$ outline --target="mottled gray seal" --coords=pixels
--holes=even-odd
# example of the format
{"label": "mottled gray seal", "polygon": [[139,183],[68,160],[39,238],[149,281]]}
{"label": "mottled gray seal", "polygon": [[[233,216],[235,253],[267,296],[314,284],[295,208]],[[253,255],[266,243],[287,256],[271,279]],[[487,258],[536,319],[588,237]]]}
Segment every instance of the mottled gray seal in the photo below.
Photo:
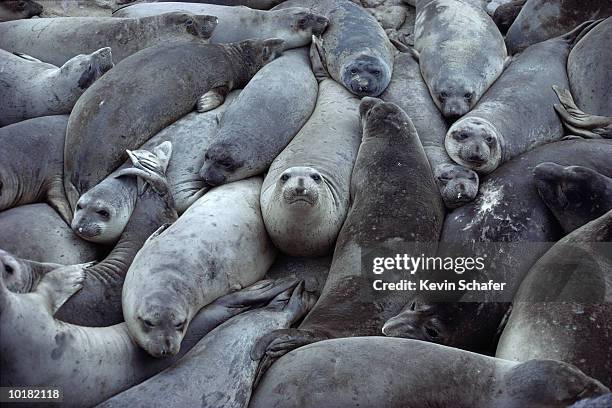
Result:
{"label": "mottled gray seal", "polygon": [[[570,52],[567,63],[567,67],[570,89],[578,107],[583,110],[593,115],[612,116],[612,95],[610,91],[610,85],[612,81],[612,52],[607,45],[612,41],[612,17],[608,17],[580,39]],[[609,13],[612,14],[612,7]]]}
{"label": "mottled gray seal", "polygon": [[500,75],[508,61],[506,49],[502,36],[492,20],[479,3],[469,0],[417,0],[416,5],[417,15],[415,25],[415,48],[418,52],[421,71],[433,99],[445,118],[455,120],[470,111]]}
{"label": "mottled gray seal", "polygon": [[[477,301],[470,301],[469,292],[458,302],[437,302],[425,296],[410,303],[402,312],[386,325],[388,335],[424,340],[476,351],[491,352],[510,301],[528,270],[549,249],[551,243],[560,239],[563,233],[556,219],[539,196],[532,173],[534,168],[542,162],[553,161],[562,165],[579,165],[591,168],[612,177],[612,164],[608,158],[612,152],[612,141],[600,140],[569,140],[556,142],[537,148],[512,160],[481,180],[480,192],[474,201],[449,213],[445,220],[441,241],[448,243],[463,243],[462,254],[468,252],[473,256],[486,256],[489,268],[484,270],[484,276],[474,276],[474,280],[490,279],[508,284],[502,296],[487,292]],[[496,248],[504,251],[492,253],[491,248],[487,243],[506,243]],[[438,256],[445,255],[439,251]]]}
{"label": "mottled gray seal", "polygon": [[117,177],[130,177],[138,179],[137,183],[140,191],[136,199],[135,207],[118,243],[103,261],[87,269],[82,289],[68,300],[55,314],[56,318],[65,322],[87,326],[104,327],[123,322],[123,315],[121,307],[122,289],[125,276],[134,258],[147,239],[162,226],[167,226],[176,220],[177,216],[165,171],[171,156],[172,145],[165,141],[152,152],[144,150],[129,152],[134,167],[123,169]]}
{"label": "mottled gray seal", "polygon": [[103,48],[88,55],[78,55],[68,61],[60,67],[15,55],[0,49],[0,121],[0,127],[27,119],[41,116],[69,114],[79,98],[96,80],[113,67],[113,63],[110,48]]}
{"label": "mottled gray seal", "polygon": [[129,269],[124,282],[122,299],[123,313],[132,338],[150,354],[156,357],[164,357],[178,353],[183,336],[193,317],[202,307],[237,288],[244,287],[262,278],[274,260],[275,250],[266,233],[259,206],[259,196],[262,182],[261,178],[250,178],[213,189],[193,204],[174,224],[146,243],[138,253]]}
{"label": "mottled gray seal", "polygon": [[51,263],[44,263],[18,258],[0,248],[0,272],[8,290],[18,293],[26,293],[35,289],[42,278],[45,274],[55,269],[62,267],[63,265]]}
{"label": "mottled gray seal", "polygon": [[46,201],[68,222],[71,218],[71,209],[64,195],[62,178],[63,170],[63,154],[65,133],[68,120],[68,115],[56,115],[30,119],[0,128],[0,187],[0,211],[27,204]]}
{"label": "mottled gray seal", "polygon": [[[137,148],[165,127],[191,111],[197,100],[199,110],[210,110],[220,105],[228,92],[234,88],[244,87],[260,68],[280,55],[283,41],[276,39],[270,39],[220,45],[207,44],[202,41],[177,41],[153,46],[140,51],[123,60],[121,65],[110,71],[85,92],[76,105],[70,116],[66,135],[64,171],[64,184],[68,200],[73,207],[81,195],[101,181],[126,159],[125,150]],[[88,160],[95,155],[98,160]]]}
{"label": "mottled gray seal", "polygon": [[156,359],[150,356],[131,340],[125,323],[103,328],[91,328],[64,323],[53,318],[53,313],[63,300],[79,289],[85,274],[83,265],[73,265],[52,271],[46,274],[34,292],[26,294],[9,293],[2,280],[0,284],[0,348],[3,352],[0,381],[1,387],[10,386],[48,387],[52,384],[61,388],[63,392],[63,406],[78,408],[97,404],[143,381],[173,364],[205,335],[217,326],[232,317],[259,304],[265,304],[280,293],[297,284],[296,280],[273,281],[261,281],[241,291],[232,293],[222,297],[206,307],[195,317],[185,337],[181,353],[175,357]]}
{"label": "mottled gray seal", "polygon": [[223,115],[213,141],[203,150],[204,161],[199,174],[206,184],[215,186],[261,174],[266,171],[272,162],[295,136],[311,114],[315,106],[317,95],[317,83],[311,69],[306,50],[302,49],[288,52],[258,72]]}
{"label": "mottled gray seal", "polygon": [[[287,254],[298,256],[321,256],[331,252],[348,211],[351,174],[361,141],[361,131],[358,98],[332,79],[325,77],[320,81],[317,101],[314,111],[306,123],[285,149],[273,161],[264,180],[261,195],[262,215],[268,232],[275,246]],[[316,52],[315,46],[311,52]]]}
{"label": "mottled gray seal", "polygon": [[437,107],[433,102],[426,84],[422,77],[417,59],[411,54],[410,49],[399,43],[393,42],[403,52],[396,55],[394,72],[389,86],[381,96],[384,101],[396,103],[407,113],[413,122],[428,158],[442,198],[447,208],[455,208],[473,200],[478,192],[479,179],[476,172],[456,164],[448,155],[444,145],[444,141],[448,128],[445,121]]}
{"label": "mottled gray seal", "polygon": [[48,262],[65,265],[77,264],[103,258],[108,249],[83,240],[73,233],[68,224],[58,215],[57,211],[46,204],[28,204],[0,212],[0,248],[1,248],[20,258],[42,262]]}
{"label": "mottled gray seal", "polygon": [[121,17],[140,17],[156,15],[169,12],[187,12],[197,14],[207,14],[217,16],[219,22],[210,39],[212,44],[237,42],[249,39],[256,39],[279,38],[285,41],[284,48],[289,49],[304,46],[311,42],[311,35],[320,35],[326,28],[329,22],[327,18],[302,7],[294,7],[284,10],[267,11],[255,10],[245,7],[234,7],[218,5],[181,2],[161,2],[137,4],[115,11],[112,16]]}
{"label": "mottled gray seal", "polygon": [[[297,329],[282,330],[274,332],[260,340],[250,354],[255,359],[264,359],[260,366],[260,373],[264,372],[274,359],[296,347],[329,338],[380,334],[384,321],[397,313],[410,298],[411,293],[407,291],[375,291],[371,284],[378,277],[362,266],[362,256],[371,251],[381,251],[393,245],[410,244],[416,254],[432,254],[435,250],[433,243],[438,241],[444,216],[444,206],[440,197],[427,159],[416,131],[409,118],[397,105],[367,97],[362,99],[360,110],[363,126],[363,137],[351,179],[351,206],[337,241],[329,274],[319,300]],[[384,277],[391,283],[404,278],[403,271],[389,270]]]}
{"label": "mottled gray seal", "polygon": [[295,288],[284,292],[275,297],[268,305],[260,309],[249,311],[227,321],[210,332],[175,364],[157,375],[99,405],[100,408],[167,405],[174,407],[187,407],[200,406],[204,408],[216,408],[247,407],[251,394],[252,383],[255,377],[258,362],[251,360],[249,352],[254,343],[264,335],[276,329],[287,328],[300,319],[312,306],[313,300],[305,290],[302,282]]}
{"label": "mottled gray seal", "polygon": [[498,344],[496,356],[508,360],[523,361],[542,358],[560,360],[573,364],[589,375],[597,379],[607,386],[612,386],[612,344],[606,335],[612,331],[612,234],[612,210],[600,217],[579,228],[558,242],[530,269],[514,299],[512,312]]}
{"label": "mottled gray seal", "polygon": [[563,166],[551,162],[538,164],[534,170],[535,183],[541,198],[556,217],[565,233],[569,233],[579,227],[607,213],[612,207],[612,179],[592,169],[581,166]]}
{"label": "mottled gray seal", "polygon": [[609,390],[595,379],[589,377],[572,365],[552,360],[533,360],[522,363],[513,362],[420,341],[377,337],[359,337],[324,341],[303,347],[284,356],[270,369],[254,393],[249,406],[253,408],[308,408],[313,407],[340,408],[357,406],[399,408],[412,407],[541,408],[563,407],[582,398],[604,394]]}
{"label": "mottled gray seal", "polygon": [[120,19],[108,17],[64,17],[23,20],[0,24],[0,48],[7,51],[24,53],[48,63],[60,66],[76,55],[94,52],[102,45],[112,48],[114,62],[117,63],[132,54],[142,49],[156,44],[179,39],[189,39],[195,35],[209,38],[215,26],[215,17],[203,15],[196,16],[184,13],[166,13],[166,14],[140,18]]}
{"label": "mottled gray seal", "polygon": [[27,19],[31,17],[40,15],[43,11],[43,7],[38,3],[32,0],[5,0],[0,3],[0,22],[4,22],[22,19]]}
{"label": "mottled gray seal", "polygon": [[350,91],[358,96],[379,96],[389,84],[393,69],[393,54],[394,50],[386,34],[374,16],[356,4],[348,0],[288,0],[277,6],[274,10],[291,7],[300,6],[307,7],[315,12],[326,16],[330,22],[329,26],[322,36],[323,62],[331,78],[342,84]]}
{"label": "mottled gray seal", "polygon": [[582,0],[528,0],[523,7],[515,21],[509,29],[506,36],[506,42],[508,50],[511,55],[517,54],[532,45],[563,34],[571,30],[585,21],[609,17],[612,13],[612,2],[605,0],[590,0],[586,2]]}
{"label": "mottled gray seal", "polygon": [[600,138],[612,138],[612,116],[600,116],[584,112],[577,106],[569,90],[556,86],[552,86],[559,99],[560,104],[555,104],[554,106],[561,119],[564,126],[571,135],[567,137]]}
{"label": "mottled gray seal", "polygon": [[[204,158],[200,151],[206,148],[214,139],[220,118],[228,105],[241,91],[237,90],[229,94],[224,104],[208,112],[202,113],[192,112],[162,130],[143,145],[141,149],[153,150],[158,145],[167,141],[173,143],[172,156],[166,170],[166,175],[178,214],[182,214],[192,204],[210,189],[199,176],[198,172],[204,162]],[[80,237],[93,242],[114,243],[119,239],[133,212],[137,195],[137,184],[135,179],[130,177],[116,177],[121,170],[132,163],[128,160],[125,164],[79,198],[71,225],[77,236],[80,228],[87,232]]]}
{"label": "mottled gray seal", "polygon": [[[557,99],[552,87],[557,84],[567,88],[566,60],[572,44],[579,35],[593,27],[588,22],[568,34],[533,45],[512,60],[511,64],[483,97],[473,110],[452,125],[447,133],[445,143],[447,152],[457,163],[481,173],[487,174],[496,169],[500,164],[537,146],[561,139],[565,135],[562,124],[553,107]],[[523,86],[517,87],[518,82]]]}

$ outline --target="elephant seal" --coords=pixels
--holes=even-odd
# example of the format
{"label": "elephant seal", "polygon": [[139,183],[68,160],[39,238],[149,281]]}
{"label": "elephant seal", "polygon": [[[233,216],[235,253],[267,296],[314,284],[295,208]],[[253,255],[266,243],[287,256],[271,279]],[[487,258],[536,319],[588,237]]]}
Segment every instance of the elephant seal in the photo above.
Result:
{"label": "elephant seal", "polygon": [[535,183],[542,199],[558,220],[565,233],[569,233],[583,225],[603,215],[612,209],[612,179],[592,169],[581,166],[563,166],[551,162],[538,164],[534,170]]}
{"label": "elephant seal", "polygon": [[416,5],[417,16],[415,23],[415,49],[418,53],[421,72],[434,101],[446,119],[453,121],[470,111],[501,74],[508,62],[508,58],[503,38],[494,23],[481,6],[470,0],[417,0]]}
{"label": "elephant seal", "polygon": [[305,282],[305,289],[316,296],[319,296],[327,278],[333,256],[315,257],[296,257],[280,254],[275,261],[266,274],[266,278],[271,279],[276,279],[288,277],[292,277]]}
{"label": "elephant seal", "polygon": [[170,366],[215,327],[232,317],[259,304],[268,302],[274,297],[297,284],[296,280],[262,281],[240,291],[223,296],[203,309],[195,318],[185,336],[181,353],[175,357],[157,359],[150,356],[131,340],[125,323],[103,328],[91,328],[64,323],[54,318],[53,313],[64,299],[79,289],[86,273],[83,265],[73,265],[52,271],[45,275],[34,292],[26,294],[10,293],[2,282],[0,286],[0,349],[4,352],[0,366],[3,374],[0,378],[0,386],[40,387],[57,386],[63,389],[63,406],[70,407],[93,406],[145,380]]}
{"label": "elephant seal", "polygon": [[[451,126],[446,136],[445,143],[446,149],[451,158],[459,164],[484,174],[492,172],[502,163],[540,145],[559,140],[565,135],[562,124],[553,107],[557,98],[552,85],[560,85],[567,87],[566,61],[572,44],[579,35],[593,27],[588,22],[568,34],[532,46],[513,59],[512,63],[483,97],[476,107]],[[518,82],[523,86],[517,87]]]}
{"label": "elephant seal", "polygon": [[6,22],[14,20],[25,19],[40,15],[43,11],[43,6],[36,2],[31,0],[5,0],[0,3],[0,22]]}
{"label": "elephant seal", "polygon": [[[152,150],[165,141],[172,143],[172,154],[166,170],[166,175],[177,212],[180,215],[209,189],[197,174],[205,159],[199,152],[211,143],[217,130],[219,120],[226,108],[241,91],[237,89],[228,95],[224,104],[208,112],[202,113],[192,112],[162,130],[143,145],[141,149]],[[116,177],[125,167],[131,165],[130,159],[124,165],[104,179],[104,180],[81,196],[78,200],[71,226],[74,232],[85,240],[102,243],[117,243],[133,212],[137,196],[137,183],[133,177]],[[80,229],[87,233],[81,234]]]}
{"label": "elephant seal", "polygon": [[139,18],[170,12],[186,12],[196,14],[207,14],[216,16],[219,22],[209,41],[214,44],[237,42],[249,39],[256,39],[279,38],[285,40],[284,49],[298,48],[310,43],[312,35],[320,35],[326,29],[329,22],[327,18],[302,7],[295,7],[284,10],[272,11],[255,10],[245,7],[233,7],[218,5],[181,2],[161,2],[136,4],[115,11],[112,16]]}
{"label": "elephant seal", "polygon": [[70,228],[54,209],[46,204],[28,204],[0,212],[0,247],[14,255],[23,259],[67,265],[76,264],[103,258],[109,249],[83,240],[74,234]]}
{"label": "elephant seal", "polygon": [[572,405],[567,408],[606,408],[612,405],[612,393],[609,393],[602,396],[596,398],[592,398],[584,399]]}
{"label": "elephant seal", "polygon": [[216,24],[215,17],[203,15],[196,16],[184,13],[166,13],[166,14],[140,18],[120,19],[108,17],[65,17],[24,20],[0,24],[0,48],[7,51],[24,53],[48,63],[60,66],[76,55],[94,52],[101,44],[112,49],[114,63],[117,63],[133,53],[153,45],[179,39],[189,39],[195,35],[210,36]]}
{"label": "elephant seal", "polygon": [[506,34],[507,32],[518,16],[523,7],[527,0],[514,0],[512,1],[501,5],[497,8],[492,16],[493,20],[499,29],[502,34]]}
{"label": "elephant seal", "polygon": [[[444,206],[440,197],[426,156],[411,120],[397,105],[374,98],[365,97],[361,100],[360,111],[363,127],[363,137],[351,179],[351,207],[338,237],[330,270],[319,300],[297,329],[275,331],[260,340],[251,352],[252,359],[263,359],[258,377],[271,365],[274,359],[296,347],[329,338],[380,335],[383,322],[398,312],[408,301],[411,294],[407,291],[378,291],[373,289],[373,282],[379,277],[362,266],[362,258],[369,252],[380,252],[387,249],[396,250],[397,245],[408,245],[417,254],[431,254],[435,252],[444,216]],[[385,273],[385,281],[393,282],[405,278],[404,271],[390,270]]]}
{"label": "elephant seal", "polygon": [[67,115],[56,115],[30,119],[0,128],[0,187],[0,211],[27,204],[46,201],[67,221],[71,219],[72,213],[64,194],[62,181],[64,140],[68,119]]}
{"label": "elephant seal", "polygon": [[437,185],[443,200],[447,208],[455,208],[473,200],[478,192],[479,182],[478,175],[474,171],[458,165],[448,156],[444,145],[444,141],[448,128],[445,121],[437,107],[433,102],[426,84],[423,80],[417,58],[412,54],[411,49],[400,43],[393,42],[402,52],[396,55],[394,64],[395,68],[390,84],[380,98],[386,101],[395,103],[403,109],[410,117],[416,129],[432,168]]}
{"label": "elephant seal", "polygon": [[25,293],[30,292],[35,289],[42,278],[45,274],[63,266],[59,264],[37,262],[18,258],[5,251],[0,248],[0,273],[7,289],[13,292],[20,293]]}
{"label": "elephant seal", "polygon": [[[268,10],[284,1],[285,0],[184,0],[183,3],[194,3],[200,5],[211,5],[234,6],[246,6],[241,8],[247,8],[259,10]],[[121,3],[126,4],[138,2],[138,3],[143,2],[150,3],[165,2],[162,0],[120,0]],[[122,8],[118,10],[124,9]]]}
{"label": "elephant seal", "polygon": [[329,407],[333,408],[362,406],[367,407],[463,407],[482,408],[563,407],[582,398],[604,394],[609,390],[599,382],[567,363],[550,360],[532,360],[522,363],[513,362],[420,341],[379,337],[357,337],[330,340],[303,347],[284,356],[270,369],[253,395],[249,406],[253,408]]}
{"label": "elephant seal", "polygon": [[580,39],[570,52],[567,62],[567,68],[571,92],[578,106],[583,110],[593,115],[612,116],[612,96],[610,92],[610,84],[612,80],[612,50],[604,44],[609,44],[612,39],[612,17],[608,17]]}
{"label": "elephant seal", "polygon": [[[278,249],[293,256],[322,256],[331,252],[348,211],[351,174],[361,141],[361,133],[359,111],[359,99],[332,79],[325,77],[319,83],[319,91],[314,111],[306,123],[285,149],[273,161],[265,177],[260,198],[264,223],[273,242]],[[318,65],[316,69],[321,72],[322,67]]]}
{"label": "elephant seal", "polygon": [[0,126],[4,126],[27,119],[43,116],[69,114],[77,101],[87,88],[113,67],[112,57],[110,48],[103,48],[88,55],[78,55],[68,61],[60,67],[18,56],[0,49],[0,104]]}
{"label": "elephant seal", "polygon": [[574,365],[590,376],[597,379],[607,386],[612,386],[612,346],[606,335],[612,331],[612,259],[611,255],[612,231],[612,209],[599,218],[577,229],[558,242],[533,266],[523,281],[514,300],[511,314],[498,344],[496,356],[507,360],[522,361],[538,358],[561,360]]}
{"label": "elephant seal", "polygon": [[321,37],[321,45],[323,62],[331,78],[342,84],[351,92],[359,97],[380,95],[388,86],[393,70],[393,57],[394,49],[387,36],[375,17],[361,7],[348,0],[287,0],[273,10],[291,7],[302,6],[327,17],[331,23]]}
{"label": "elephant seal", "polygon": [[[510,303],[525,275],[533,265],[550,247],[549,243],[557,241],[564,235],[556,219],[539,196],[532,173],[534,168],[542,162],[553,161],[563,166],[576,165],[588,167],[608,176],[612,176],[612,164],[608,158],[612,152],[612,141],[580,140],[557,141],[537,148],[508,162],[482,180],[479,194],[474,201],[449,213],[445,220],[438,256],[444,256],[443,250],[453,243],[459,243],[463,257],[467,253],[474,257],[486,256],[489,268],[484,270],[483,277],[475,274],[474,279],[507,283],[502,296],[493,291],[485,292],[478,299],[468,293],[455,301],[446,300],[442,302],[428,294],[420,294],[396,316],[385,324],[384,332],[389,336],[412,338],[480,352],[491,352],[501,328]],[[440,281],[448,277],[442,274]]]}
{"label": "elephant seal", "polygon": [[523,7],[517,18],[509,29],[506,36],[506,43],[508,50],[511,55],[517,54],[532,45],[563,34],[568,32],[585,21],[609,17],[612,13],[612,3],[607,0],[591,0],[587,2],[580,0],[528,0]]}
{"label": "elephant seal", "polygon": [[318,87],[305,50],[295,50],[286,53],[257,73],[236,99],[226,110],[221,119],[213,141],[204,150],[204,162],[199,173],[206,185],[215,186],[261,174],[266,171],[272,162],[294,137],[311,115],[316,103]]}
{"label": "elephant seal", "polygon": [[[158,132],[192,110],[197,101],[199,110],[204,111],[213,109],[222,103],[226,94],[234,88],[244,87],[260,68],[281,54],[282,40],[268,39],[221,45],[213,45],[198,41],[177,41],[165,44],[159,44],[142,50],[123,60],[121,65],[109,72],[86,91],[76,104],[68,123],[64,161],[64,184],[69,202],[74,207],[79,197],[102,180],[113,171],[126,159],[125,149],[136,149]],[[99,160],[86,159],[95,155]]]}
{"label": "elephant seal", "polygon": [[600,138],[612,138],[612,116],[600,116],[586,113],[578,108],[569,90],[553,85],[553,89],[557,95],[560,103],[553,105],[555,109],[562,121],[563,125],[572,136],[597,139]]}
{"label": "elephant seal", "polygon": [[194,315],[204,306],[236,288],[244,287],[262,278],[274,260],[275,251],[267,235],[260,212],[259,197],[262,182],[261,178],[251,178],[211,190],[190,207],[174,224],[146,243],[136,256],[129,269],[124,282],[122,299],[123,313],[131,335],[135,342],[156,358],[177,354],[184,335]]}
{"label": "elephant seal", "polygon": [[177,219],[177,215],[167,179],[164,174],[171,156],[172,146],[169,142],[164,142],[152,152],[144,150],[129,152],[134,167],[124,169],[116,176],[137,178],[140,189],[133,212],[119,241],[109,255],[101,262],[87,269],[82,289],[68,300],[55,314],[56,318],[66,322],[85,326],[104,327],[123,322],[123,315],[121,307],[122,289],[126,273],[134,258],[147,239],[161,227],[169,225]]}
{"label": "elephant seal", "polygon": [[166,405],[176,407],[198,406],[214,408],[247,407],[251,394],[251,390],[258,363],[250,359],[249,350],[258,339],[276,329],[287,328],[300,319],[312,306],[313,300],[305,290],[301,282],[297,287],[288,290],[278,295],[265,307],[247,312],[230,319],[210,332],[175,364],[157,375],[99,405],[100,408]]}

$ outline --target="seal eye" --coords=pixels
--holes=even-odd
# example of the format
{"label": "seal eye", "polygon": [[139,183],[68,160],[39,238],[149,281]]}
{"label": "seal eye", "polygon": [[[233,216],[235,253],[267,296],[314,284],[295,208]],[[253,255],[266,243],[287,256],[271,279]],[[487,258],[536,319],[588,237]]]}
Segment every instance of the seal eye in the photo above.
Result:
{"label": "seal eye", "polygon": [[218,162],[219,164],[220,165],[225,168],[231,168],[232,164],[231,160],[227,159],[224,159]]}
{"label": "seal eye", "polygon": [[4,268],[7,273],[7,274],[12,275],[14,271],[14,269],[9,265],[4,265]]}
{"label": "seal eye", "polygon": [[18,8],[21,10],[25,10],[26,8],[27,3],[24,1],[20,1],[18,4]]}
{"label": "seal eye", "polygon": [[308,20],[306,18],[302,18],[298,20],[298,24],[297,22],[299,28],[305,28],[307,24]]}
{"label": "seal eye", "polygon": [[154,325],[150,320],[146,319],[141,319],[143,323],[146,327],[153,328],[154,326]]}
{"label": "seal eye", "polygon": [[357,73],[357,69],[353,68],[350,70],[350,72],[352,75],[356,75]]}
{"label": "seal eye", "polygon": [[435,339],[439,337],[439,331],[434,328],[430,326],[426,326],[425,329],[426,334],[430,337],[430,338]]}
{"label": "seal eye", "polygon": [[184,320],[181,322],[174,325],[176,326],[174,326],[176,330],[182,330],[184,328],[185,324],[185,320]]}
{"label": "seal eye", "polygon": [[195,22],[191,19],[188,19],[185,24],[188,26],[192,26],[194,23]]}
{"label": "seal eye", "polygon": [[412,301],[410,304],[409,308],[411,311],[415,311],[416,309],[416,301]]}
{"label": "seal eye", "polygon": [[444,101],[449,96],[448,93],[443,91],[443,92],[440,93],[439,97],[440,101]]}
{"label": "seal eye", "polygon": [[469,92],[467,92],[464,96],[465,99],[471,100],[473,96],[473,93]]}
{"label": "seal eye", "polygon": [[288,174],[284,174],[280,177],[281,181],[286,182],[288,179],[289,181],[290,175]]}
{"label": "seal eye", "polygon": [[81,204],[78,204],[77,202],[76,208],[77,210],[81,210],[83,209]]}
{"label": "seal eye", "polygon": [[372,73],[375,77],[379,78],[381,75],[381,71],[379,70],[376,70],[372,71]]}
{"label": "seal eye", "polygon": [[98,210],[97,212],[101,217],[105,218],[109,218],[110,216],[109,212],[106,210]]}
{"label": "seal eye", "polygon": [[451,180],[451,178],[449,174],[445,173],[442,174],[437,178],[442,181],[447,181]]}
{"label": "seal eye", "polygon": [[317,174],[313,174],[312,176],[311,174],[311,179],[315,181],[315,182],[319,182],[321,181],[321,177]]}
{"label": "seal eye", "polygon": [[457,140],[460,141],[466,140],[468,136],[464,133],[457,133],[452,136]]}
{"label": "seal eye", "polygon": [[494,143],[494,139],[493,137],[489,135],[490,136],[485,137],[485,142],[490,145],[492,145]]}

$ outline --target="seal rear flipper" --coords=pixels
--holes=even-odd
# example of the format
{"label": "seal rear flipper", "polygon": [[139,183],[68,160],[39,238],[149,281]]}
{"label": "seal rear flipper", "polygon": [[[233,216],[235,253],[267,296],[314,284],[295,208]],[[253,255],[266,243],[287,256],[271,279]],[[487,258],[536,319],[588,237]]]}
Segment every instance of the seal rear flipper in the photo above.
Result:
{"label": "seal rear flipper", "polygon": [[72,223],[73,213],[71,206],[66,197],[63,183],[61,178],[54,178],[51,182],[49,188],[47,192],[47,200],[50,206],[55,209],[68,225]]}
{"label": "seal rear flipper", "polygon": [[561,119],[565,127],[573,134],[587,138],[612,138],[612,117],[599,116],[587,114],[578,108],[569,90],[561,88],[553,85],[553,89],[562,104],[555,104],[554,107]]}
{"label": "seal rear flipper", "polygon": [[299,281],[295,278],[290,277],[275,280],[269,279],[259,281],[241,290],[230,293],[219,298],[212,303],[228,308],[249,308],[266,303],[281,293],[298,285]]}
{"label": "seal rear flipper", "polygon": [[260,361],[253,384],[253,390],[257,387],[264,374],[273,363],[278,359],[289,352],[300,347],[320,341],[330,339],[326,336],[317,334],[307,331],[293,328],[276,330],[264,336],[257,341],[251,350],[250,355],[252,360],[256,361]]}
{"label": "seal rear flipper", "polygon": [[196,108],[199,113],[202,113],[210,111],[220,106],[224,103],[226,97],[229,92],[229,86],[225,85],[218,87],[214,88],[207,92],[198,99],[196,104]]}
{"label": "seal rear flipper", "polygon": [[318,82],[331,77],[328,72],[326,68],[326,64],[322,44],[322,40],[314,35],[312,35],[312,41],[309,53],[312,69],[313,72]]}
{"label": "seal rear flipper", "polygon": [[47,273],[41,280],[36,289],[33,293],[39,294],[48,307],[51,314],[53,316],[65,302],[78,291],[82,288],[85,277],[85,269],[93,264],[91,261],[90,263],[64,266]]}
{"label": "seal rear flipper", "polygon": [[409,46],[403,42],[400,41],[395,39],[390,39],[390,41],[397,49],[399,51],[403,53],[407,53],[409,54],[418,62],[420,58],[420,55],[418,51],[412,47]]}

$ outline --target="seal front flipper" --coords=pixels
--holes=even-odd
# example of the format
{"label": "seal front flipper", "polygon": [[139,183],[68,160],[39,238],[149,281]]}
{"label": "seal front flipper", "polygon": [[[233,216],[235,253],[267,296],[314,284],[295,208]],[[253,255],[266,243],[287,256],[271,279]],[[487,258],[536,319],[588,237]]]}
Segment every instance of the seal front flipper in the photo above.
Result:
{"label": "seal front flipper", "polygon": [[34,293],[42,297],[45,302],[48,306],[49,310],[52,315],[73,295],[82,288],[85,277],[85,269],[94,264],[91,261],[90,263],[67,266],[56,269],[46,274],[41,280]]}
{"label": "seal front flipper", "polygon": [[584,112],[577,107],[569,90],[561,88],[553,85],[553,89],[562,104],[555,104],[554,107],[561,119],[564,125],[571,133],[586,138],[612,138],[612,117],[598,116],[589,114]]}
{"label": "seal front flipper", "polygon": [[56,210],[68,225],[72,222],[73,212],[69,202],[66,197],[63,182],[61,177],[54,177],[51,182],[49,188],[47,192],[47,200],[50,206]]}
{"label": "seal front flipper", "polygon": [[413,57],[418,63],[420,56],[420,55],[418,51],[412,47],[399,40],[394,39],[390,39],[390,41],[397,49],[399,51],[403,53],[407,53],[413,56]]}
{"label": "seal front flipper", "polygon": [[329,73],[326,68],[324,53],[321,39],[313,34],[311,46],[309,51],[309,55],[313,72],[318,82],[331,77]]}
{"label": "seal front flipper", "polygon": [[218,87],[214,88],[207,92],[198,99],[196,106],[196,108],[199,113],[203,113],[214,109],[222,105],[226,97],[229,92],[229,85],[223,85]]}
{"label": "seal front flipper", "polygon": [[270,300],[286,290],[294,288],[298,285],[299,281],[294,278],[290,277],[276,280],[268,279],[262,280],[241,290],[230,293],[214,301],[213,304],[225,307],[231,309],[247,309],[270,301]]}

